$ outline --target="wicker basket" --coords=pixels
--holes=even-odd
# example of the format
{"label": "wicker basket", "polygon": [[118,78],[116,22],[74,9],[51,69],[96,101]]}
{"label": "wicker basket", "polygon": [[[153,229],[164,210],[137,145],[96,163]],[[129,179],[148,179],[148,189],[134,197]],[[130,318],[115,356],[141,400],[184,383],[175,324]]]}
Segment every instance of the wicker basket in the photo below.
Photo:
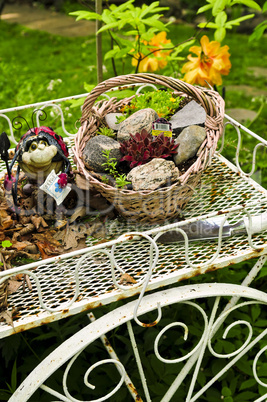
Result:
{"label": "wicker basket", "polygon": [[[177,79],[153,74],[140,73],[115,77],[102,82],[95,87],[87,97],[82,108],[81,126],[75,138],[75,145],[73,150],[78,170],[91,184],[96,189],[118,210],[121,215],[128,219],[144,222],[162,222],[179,215],[190,199],[196,186],[200,180],[201,173],[210,163],[217,146],[218,141],[223,129],[224,107],[224,101],[216,91],[193,86]],[[89,139],[93,137],[100,126],[104,124],[104,118],[107,113],[119,111],[121,106],[133,98],[128,98],[119,101],[115,98],[100,101],[95,104],[96,99],[105,92],[113,88],[137,83],[158,85],[169,88],[179,95],[186,96],[198,102],[205,109],[207,116],[205,124],[207,136],[200,148],[197,159],[184,174],[180,176],[178,181],[170,186],[156,190],[136,191],[115,188],[98,180],[90,174],[83,163],[82,154],[85,146]]]}

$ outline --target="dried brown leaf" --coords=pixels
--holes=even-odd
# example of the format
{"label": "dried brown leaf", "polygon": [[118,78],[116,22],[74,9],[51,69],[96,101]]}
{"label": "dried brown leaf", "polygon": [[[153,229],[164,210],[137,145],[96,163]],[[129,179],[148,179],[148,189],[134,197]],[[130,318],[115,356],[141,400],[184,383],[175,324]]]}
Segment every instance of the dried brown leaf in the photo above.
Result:
{"label": "dried brown leaf", "polygon": [[48,225],[45,221],[41,216],[34,215],[32,216],[31,217],[31,221],[34,225],[36,229],[39,229],[41,227],[48,227]]}
{"label": "dried brown leaf", "polygon": [[21,280],[17,280],[12,278],[8,281],[8,284],[7,291],[9,295],[15,293],[19,288],[22,284],[23,282]]}
{"label": "dried brown leaf", "polygon": [[33,196],[31,196],[23,200],[22,205],[23,203],[23,208],[27,210],[31,210],[33,208],[34,204],[34,200]]}
{"label": "dried brown leaf", "polygon": [[25,242],[15,241],[17,242],[12,243],[12,248],[13,248],[19,251],[23,250],[28,246],[31,244],[31,243],[27,241]]}
{"label": "dried brown leaf", "polygon": [[5,311],[0,312],[0,322],[5,322],[13,327],[14,327],[13,322],[13,317],[12,319],[13,314],[12,311],[5,310]]}
{"label": "dried brown leaf", "polygon": [[102,239],[106,237],[106,232],[105,225],[101,222],[94,222],[86,231],[86,235],[89,236],[93,236],[96,238]]}
{"label": "dried brown leaf", "polygon": [[25,225],[31,222],[31,218],[30,216],[26,216],[20,215],[20,223],[24,225]]}
{"label": "dried brown leaf", "polygon": [[73,248],[77,248],[78,244],[78,239],[85,237],[85,236],[84,232],[79,231],[78,227],[74,225],[70,226],[68,226],[65,230],[65,234],[63,239],[64,249],[67,250]]}
{"label": "dried brown leaf", "polygon": [[31,244],[31,242],[25,249],[25,251],[31,254],[36,254],[38,253],[38,249],[36,245],[35,244]]}
{"label": "dried brown leaf", "polygon": [[135,279],[133,277],[126,273],[124,273],[120,278],[119,284],[133,284],[137,283]]}
{"label": "dried brown leaf", "polygon": [[39,254],[31,254],[22,250],[20,251],[12,249],[10,250],[3,250],[2,253],[5,257],[6,258],[6,262],[11,260],[19,256],[23,256],[33,260],[37,260],[41,257],[40,256]]}
{"label": "dried brown leaf", "polygon": [[76,210],[75,211],[70,218],[69,222],[72,223],[78,218],[81,218],[85,216],[87,212],[87,208],[84,206],[83,206],[76,208]]}
{"label": "dried brown leaf", "polygon": [[43,243],[39,242],[36,243],[36,244],[40,252],[41,256],[42,259],[46,259],[50,257],[46,254],[46,253],[44,249],[45,249],[45,247]]}
{"label": "dried brown leaf", "polygon": [[5,219],[2,220],[1,225],[3,230],[5,230],[11,227],[12,225],[13,227],[14,222],[12,218],[10,218],[12,217],[8,215]]}
{"label": "dried brown leaf", "polygon": [[3,206],[1,202],[0,209],[1,207],[0,212],[0,222],[5,219],[7,218],[8,214],[8,212],[6,210],[7,207]]}
{"label": "dried brown leaf", "polygon": [[32,238],[44,243],[50,243],[51,245],[58,246],[58,247],[61,246],[60,242],[57,240],[55,238],[56,231],[52,229],[50,230],[48,230],[42,233],[33,233]]}
{"label": "dried brown leaf", "polygon": [[85,177],[79,174],[76,174],[75,177],[75,179],[77,187],[78,187],[83,190],[89,190],[90,186],[89,182],[88,180],[84,178]]}
{"label": "dried brown leaf", "polygon": [[20,233],[21,236],[31,233],[35,230],[35,227],[33,223],[28,223],[26,226],[21,229],[19,233]]}
{"label": "dried brown leaf", "polygon": [[55,227],[58,232],[56,233],[60,233],[61,229],[63,229],[67,224],[67,220],[61,219],[57,219],[56,224],[55,222]]}

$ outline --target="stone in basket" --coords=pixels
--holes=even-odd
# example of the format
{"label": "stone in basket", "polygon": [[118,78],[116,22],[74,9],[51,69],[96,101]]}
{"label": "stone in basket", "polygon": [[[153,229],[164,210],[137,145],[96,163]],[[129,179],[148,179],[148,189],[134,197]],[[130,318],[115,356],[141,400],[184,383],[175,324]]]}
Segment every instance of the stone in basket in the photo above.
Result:
{"label": "stone in basket", "polygon": [[[82,108],[81,126],[75,138],[75,145],[73,149],[78,170],[89,182],[99,192],[110,202],[124,218],[141,222],[162,222],[179,215],[181,211],[189,201],[200,179],[202,171],[210,164],[223,128],[224,108],[224,101],[216,91],[194,86],[174,78],[153,74],[139,73],[112,78],[98,84],[87,97]],[[152,190],[137,191],[119,188],[102,182],[95,177],[94,172],[87,170],[83,160],[83,151],[88,141],[95,136],[98,129],[104,125],[104,118],[108,113],[119,112],[121,107],[131,100],[131,98],[118,101],[116,97],[94,103],[100,95],[113,88],[137,83],[163,86],[170,89],[178,95],[194,100],[202,106],[207,114],[205,123],[206,137],[198,151],[196,160],[179,177],[175,182],[168,186]]]}

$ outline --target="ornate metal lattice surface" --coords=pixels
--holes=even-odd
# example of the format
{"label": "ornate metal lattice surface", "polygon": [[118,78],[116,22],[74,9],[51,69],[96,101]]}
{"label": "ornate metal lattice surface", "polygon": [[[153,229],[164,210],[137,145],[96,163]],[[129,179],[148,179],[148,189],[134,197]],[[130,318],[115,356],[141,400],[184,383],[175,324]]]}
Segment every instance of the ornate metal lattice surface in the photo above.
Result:
{"label": "ornate metal lattice surface", "polygon": [[[131,224],[116,220],[109,220],[107,224],[107,234],[105,244],[91,237],[87,239],[88,248],[83,250],[42,261],[11,270],[13,273],[28,272],[32,283],[32,291],[20,289],[8,297],[9,309],[16,308],[17,312],[14,318],[14,327],[0,322],[0,337],[2,337],[71,315],[105,304],[140,293],[144,282],[149,279],[146,290],[168,285],[197,275],[264,254],[267,247],[267,232],[252,236],[252,244],[246,235],[224,239],[221,244],[216,241],[190,242],[187,253],[184,242],[165,245],[157,243],[158,250],[151,243],[155,234],[166,227]],[[251,179],[239,173],[236,168],[217,153],[212,163],[202,176],[201,186],[195,193],[183,213],[186,220],[208,215],[225,213],[229,212],[228,221],[235,224],[247,211],[253,215],[265,212],[267,192]],[[124,233],[141,232],[150,236],[128,242],[126,238],[116,239]],[[121,288],[117,286],[124,273],[129,274],[132,281],[128,284],[122,283]]]}

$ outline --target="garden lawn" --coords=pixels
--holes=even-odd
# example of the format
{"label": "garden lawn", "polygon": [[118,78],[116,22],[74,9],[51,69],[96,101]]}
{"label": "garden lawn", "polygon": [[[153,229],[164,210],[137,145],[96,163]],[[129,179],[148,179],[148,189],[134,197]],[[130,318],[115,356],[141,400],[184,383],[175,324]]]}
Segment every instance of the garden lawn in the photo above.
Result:
{"label": "garden lawn", "polygon": [[[10,107],[55,98],[74,95],[85,92],[83,83],[96,84],[96,70],[95,37],[67,38],[27,29],[18,25],[8,24],[0,20],[0,108]],[[234,85],[250,85],[262,89],[266,89],[267,77],[260,77],[255,80],[255,76],[249,71],[249,67],[260,66],[265,67],[267,63],[267,37],[263,37],[259,42],[248,43],[248,36],[242,34],[228,33],[224,44],[228,45],[230,49],[232,68],[229,75],[223,78],[223,83],[226,87]],[[168,37],[176,44],[181,42],[193,35],[195,31],[192,27],[174,24],[169,27]],[[233,97],[229,94],[227,107],[241,107],[240,103],[246,107],[254,107],[251,103],[251,98],[237,95]],[[104,62],[105,66],[104,79],[114,76],[110,62]],[[103,36],[103,54],[109,49],[109,36]],[[124,73],[134,72],[129,60]],[[170,67],[158,72],[163,74],[171,71]],[[172,68],[177,72],[178,66],[173,64]],[[57,84],[51,85],[51,80],[55,80]],[[212,38],[211,32],[204,32]],[[124,72],[118,68],[118,75]]]}

